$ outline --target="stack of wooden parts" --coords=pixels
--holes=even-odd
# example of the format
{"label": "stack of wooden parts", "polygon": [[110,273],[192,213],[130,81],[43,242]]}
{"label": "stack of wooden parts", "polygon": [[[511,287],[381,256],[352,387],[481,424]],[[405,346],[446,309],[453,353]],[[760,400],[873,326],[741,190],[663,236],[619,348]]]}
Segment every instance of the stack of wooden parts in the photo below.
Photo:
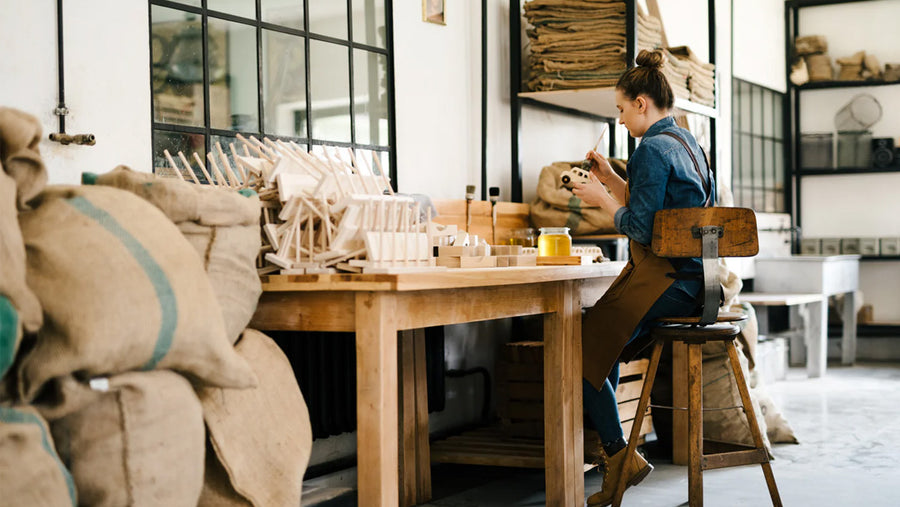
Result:
{"label": "stack of wooden parts", "polygon": [[261,223],[263,232],[262,245],[257,265],[260,275],[278,272],[285,274],[326,273],[338,270],[356,272],[385,272],[436,269],[431,249],[434,239],[456,233],[455,229],[431,224],[429,207],[423,220],[420,204],[410,197],[395,195],[376,153],[318,146],[311,152],[292,142],[250,139],[237,135],[242,144],[241,154],[232,142],[229,157],[218,143],[208,156],[210,172],[200,156],[194,153],[193,157],[205,181],[200,180],[185,154],[177,153],[184,169],[166,152],[166,157],[176,176],[185,179],[184,172],[195,182],[253,189],[259,194],[262,205]]}
{"label": "stack of wooden parts", "polygon": [[508,245],[502,245],[488,246],[484,244],[471,246],[438,246],[437,266],[444,266],[452,268],[480,268],[522,266],[537,266],[537,256],[524,254],[522,246]]}
{"label": "stack of wooden parts", "polygon": [[[543,342],[530,341],[506,344],[497,365],[497,410],[504,433],[511,437],[526,437],[543,439],[544,432],[543,375]],[[616,393],[623,430],[626,435],[630,432],[649,363],[647,359],[620,364],[620,381]],[[642,438],[652,430],[652,423],[648,413],[643,422],[640,434]]]}

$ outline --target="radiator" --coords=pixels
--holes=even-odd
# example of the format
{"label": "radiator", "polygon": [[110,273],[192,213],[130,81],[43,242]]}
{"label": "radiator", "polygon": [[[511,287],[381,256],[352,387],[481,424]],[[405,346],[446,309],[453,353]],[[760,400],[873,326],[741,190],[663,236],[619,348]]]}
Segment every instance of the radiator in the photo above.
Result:
{"label": "radiator", "polygon": [[[270,331],[266,333],[275,340],[288,357],[309,410],[314,440],[356,430],[356,398],[355,333],[297,332]],[[444,331],[443,327],[426,328],[426,371],[428,386],[428,412],[442,411],[445,404],[445,392]]]}

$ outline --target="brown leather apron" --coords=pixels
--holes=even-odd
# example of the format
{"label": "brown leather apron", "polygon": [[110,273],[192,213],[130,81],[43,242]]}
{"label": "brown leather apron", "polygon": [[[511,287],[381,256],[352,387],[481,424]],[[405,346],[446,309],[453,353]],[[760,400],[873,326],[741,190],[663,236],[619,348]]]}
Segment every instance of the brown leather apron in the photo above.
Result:
{"label": "brown leather apron", "polygon": [[[620,359],[627,362],[651,342],[649,334],[637,338],[630,345],[628,342],[640,322],[656,302],[675,280],[666,274],[676,271],[672,263],[666,258],[659,257],[652,253],[651,248],[631,239],[629,244],[630,256],[629,262],[608,290],[594,306],[587,311],[582,328],[583,350],[583,375],[595,388],[600,389],[613,367]],[[680,142],[687,151],[707,195],[704,207],[712,205],[711,174],[704,178],[694,154],[684,140],[670,132],[661,132]],[[626,207],[630,199],[630,187],[626,186]]]}
{"label": "brown leather apron", "polygon": [[[583,375],[595,388],[601,389],[612,368],[619,360],[623,350],[640,322],[660,296],[670,287],[675,280],[665,275],[674,271],[674,267],[668,259],[655,256],[650,248],[632,239],[629,244],[630,258],[626,266],[607,291],[593,307],[587,310],[582,329],[583,349]],[[626,206],[630,198],[630,192],[626,186]],[[639,345],[635,353],[644,347]]]}

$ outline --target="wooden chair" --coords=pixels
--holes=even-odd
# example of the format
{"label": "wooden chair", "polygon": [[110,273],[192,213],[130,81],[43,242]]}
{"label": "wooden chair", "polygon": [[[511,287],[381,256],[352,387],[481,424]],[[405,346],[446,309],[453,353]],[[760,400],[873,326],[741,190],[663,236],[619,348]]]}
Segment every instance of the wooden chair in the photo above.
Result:
{"label": "wooden chair", "polygon": [[[636,433],[647,407],[660,356],[665,341],[686,343],[688,362],[688,408],[689,506],[698,507],[703,505],[702,471],[711,469],[752,464],[761,464],[773,505],[778,507],[782,505],[752,404],[734,343],[739,331],[735,323],[746,318],[740,314],[718,312],[720,301],[720,283],[718,275],[718,257],[755,256],[758,252],[758,240],[755,215],[752,209],[713,207],[662,210],[656,213],[651,247],[656,255],[669,258],[703,258],[703,310],[700,317],[684,317],[662,318],[652,332],[655,343],[626,452],[634,453],[638,439]],[[704,454],[703,437],[702,376],[702,344],[711,341],[724,341],[742,401],[742,407],[748,421],[754,446],[730,446],[732,451]],[[620,474],[613,505],[620,506],[625,490],[624,475]]]}

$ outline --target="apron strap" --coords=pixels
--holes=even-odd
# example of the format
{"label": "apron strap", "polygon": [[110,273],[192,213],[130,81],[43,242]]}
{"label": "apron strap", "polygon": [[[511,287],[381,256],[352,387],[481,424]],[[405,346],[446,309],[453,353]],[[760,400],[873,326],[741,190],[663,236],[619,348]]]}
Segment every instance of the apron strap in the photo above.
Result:
{"label": "apron strap", "polygon": [[684,139],[672,132],[668,131],[665,131],[660,133],[673,138],[680,142],[686,149],[693,163],[695,170],[700,178],[702,184],[707,197],[704,207],[709,207],[711,204],[711,176],[709,173],[709,166],[707,162],[707,177],[704,177],[699,167],[699,165],[693,152]]}

